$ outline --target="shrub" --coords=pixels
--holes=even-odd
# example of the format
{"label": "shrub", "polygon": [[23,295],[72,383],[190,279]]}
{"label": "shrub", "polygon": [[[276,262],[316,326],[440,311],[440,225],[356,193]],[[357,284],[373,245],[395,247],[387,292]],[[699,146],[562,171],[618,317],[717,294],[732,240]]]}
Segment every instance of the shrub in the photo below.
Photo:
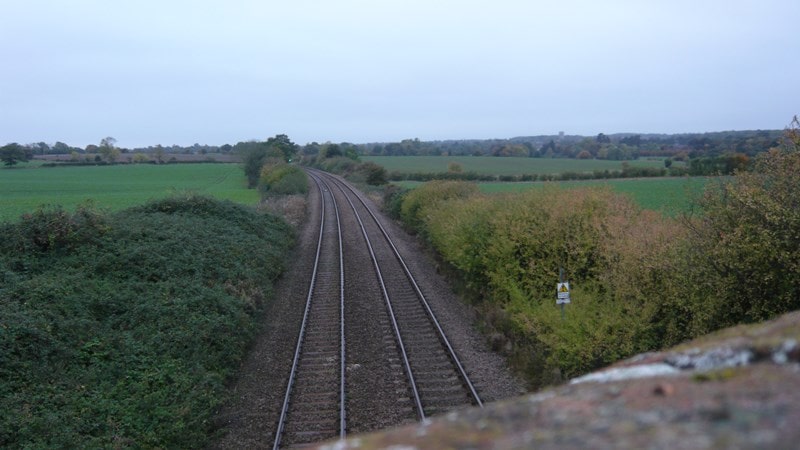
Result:
{"label": "shrub", "polygon": [[400,210],[400,217],[412,230],[418,232],[423,231],[424,218],[437,207],[439,203],[445,200],[457,198],[467,198],[477,193],[479,188],[473,183],[453,181],[433,181],[417,188],[407,194],[402,203]]}
{"label": "shrub", "polygon": [[[278,219],[232,203],[188,195],[154,202],[114,214],[63,213],[59,208],[3,227],[9,237],[0,248],[0,318],[0,447],[18,448],[83,447],[197,448],[203,446],[210,430],[210,419],[222,396],[226,379],[239,363],[256,328],[256,320],[283,265],[284,256],[293,238],[287,225]],[[55,245],[31,244],[23,254],[17,250],[32,238],[55,233]]]}
{"label": "shrub", "polygon": [[[669,276],[680,271],[673,243],[682,239],[682,229],[674,220],[637,209],[631,200],[604,189],[581,189],[565,190],[552,186],[517,194],[487,196],[432,182],[406,195],[402,207],[404,221],[416,227],[431,243],[444,260],[459,273],[464,284],[482,300],[479,307],[511,343],[511,357],[518,367],[528,368],[527,375],[535,386],[578,375],[634,353],[659,347],[667,339],[680,340],[682,327],[663,312],[670,308],[665,298],[680,291],[682,279]],[[559,268],[563,268],[573,286],[573,304],[567,307],[567,320],[562,322],[555,301],[555,286],[559,276]]]}
{"label": "shrub", "polygon": [[387,183],[387,172],[385,168],[373,162],[364,162],[358,167],[358,171],[362,173],[367,184],[375,186],[383,185]]}
{"label": "shrub", "polygon": [[37,253],[48,252],[68,251],[76,246],[90,242],[102,235],[106,230],[105,217],[90,203],[85,203],[78,206],[77,210],[73,213],[68,212],[58,205],[47,205],[41,206],[31,213],[24,214],[19,224],[15,225],[6,225],[3,234],[5,238],[0,244],[3,248],[11,249],[21,255],[31,252]]}
{"label": "shrub", "polygon": [[714,292],[714,296],[704,296],[703,305],[697,306],[706,310],[697,320],[696,325],[699,331],[711,330],[742,322],[752,322],[772,318],[779,314],[800,308],[800,197],[800,144],[792,142],[789,130],[785,148],[772,150],[759,156],[756,162],[754,171],[740,173],[734,178],[722,180],[706,192],[699,202],[705,214],[697,220],[687,222],[693,231],[693,255],[698,271],[695,285],[702,286],[703,292]]}
{"label": "shrub", "polygon": [[265,165],[262,169],[259,185],[261,192],[267,195],[280,195],[303,194],[308,193],[308,179],[306,173],[299,167],[281,163]]}

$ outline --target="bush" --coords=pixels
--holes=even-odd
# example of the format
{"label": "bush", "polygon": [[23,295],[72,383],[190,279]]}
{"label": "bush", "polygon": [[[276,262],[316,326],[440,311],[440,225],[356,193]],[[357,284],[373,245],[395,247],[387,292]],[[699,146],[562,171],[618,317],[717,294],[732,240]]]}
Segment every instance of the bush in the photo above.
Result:
{"label": "bush", "polygon": [[412,231],[419,232],[426,231],[423,227],[425,217],[436,208],[439,203],[449,199],[467,198],[478,193],[478,187],[474,183],[470,183],[454,181],[433,181],[417,188],[407,194],[404,199],[400,208],[400,217]]}
{"label": "bush", "polygon": [[[785,148],[772,150],[759,156],[756,162],[754,171],[739,173],[736,177],[722,181],[707,191],[699,202],[705,214],[697,220],[687,222],[693,231],[692,254],[698,270],[694,285],[703,289],[694,296],[703,300],[696,308],[703,311],[695,322],[699,332],[720,328],[743,322],[753,322],[772,318],[780,314],[800,308],[800,189],[800,142],[792,141],[792,130],[788,130]],[[714,296],[704,296],[704,292],[713,292]]]}
{"label": "bush", "polygon": [[76,213],[69,213],[59,206],[49,205],[40,206],[32,213],[28,213],[23,215],[19,224],[15,225],[5,224],[2,230],[4,238],[0,244],[0,248],[21,256],[30,253],[66,252],[80,245],[90,243],[99,238],[106,230],[105,217],[88,202],[78,206]]}
{"label": "bush", "polygon": [[358,167],[358,171],[364,175],[365,181],[367,184],[375,186],[383,185],[387,183],[387,172],[385,168],[373,162],[364,162]]}
{"label": "bush", "polygon": [[292,165],[279,163],[265,165],[262,169],[261,176],[259,182],[259,188],[264,195],[280,195],[303,194],[308,193],[308,179],[306,173],[299,167]]}
{"label": "bush", "polygon": [[[7,238],[0,249],[0,318],[0,446],[7,448],[82,447],[202,448],[210,430],[210,419],[224,392],[224,383],[238,365],[256,328],[258,316],[282,267],[292,237],[289,227],[279,219],[230,203],[191,195],[163,200],[110,215],[80,211],[71,215],[57,207],[3,227]],[[55,239],[42,241],[39,237],[52,235]]]}
{"label": "bush", "polygon": [[[752,172],[740,172],[706,191],[698,203],[702,210],[699,216],[680,221],[635,207],[631,200],[602,189],[562,189],[552,186],[517,194],[487,196],[478,194],[468,184],[453,182],[430,182],[403,196],[398,210],[404,222],[426,238],[478,301],[477,306],[490,326],[504,336],[512,362],[524,372],[534,386],[555,382],[593,370],[635,353],[661,348],[723,327],[767,319],[800,308],[800,172],[800,123],[794,122],[781,147],[759,156]],[[555,303],[555,285],[559,277],[559,268],[563,268],[572,288],[572,304],[566,307],[566,319],[562,321]],[[642,170],[625,167],[623,176],[650,176],[666,169]]]}
{"label": "bush", "polygon": [[[457,271],[464,285],[482,301],[478,307],[511,344],[511,356],[517,367],[524,368],[529,379],[536,386],[575,376],[638,352],[657,348],[668,340],[681,340],[683,328],[664,312],[672,307],[668,298],[681,291],[681,277],[670,277],[682,270],[673,244],[683,239],[682,228],[673,220],[636,208],[631,200],[602,189],[581,189],[565,190],[552,186],[517,194],[498,196],[480,195],[458,183],[431,182],[406,195],[401,209],[404,222],[413,226],[428,239],[446,263]],[[563,268],[573,286],[573,304],[567,307],[567,320],[562,322],[555,301],[555,285],[559,278],[559,268]]]}

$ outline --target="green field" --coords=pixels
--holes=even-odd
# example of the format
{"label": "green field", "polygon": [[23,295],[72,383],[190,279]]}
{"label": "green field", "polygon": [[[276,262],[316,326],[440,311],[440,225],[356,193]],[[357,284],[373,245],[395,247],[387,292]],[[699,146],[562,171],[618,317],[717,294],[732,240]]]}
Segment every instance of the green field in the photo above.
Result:
{"label": "green field", "polygon": [[148,200],[162,198],[178,192],[190,191],[244,204],[255,205],[260,197],[257,191],[246,189],[246,180],[240,164],[171,164],[157,165],[147,164],[106,166],[42,167],[37,164],[25,164],[9,169],[0,169],[0,191],[2,195],[0,202],[0,221],[16,220],[21,214],[31,211],[44,204],[59,205],[71,210],[77,205],[90,199],[99,207],[117,210],[144,203]]}
{"label": "green field", "polygon": [[[384,167],[388,172],[415,173],[435,173],[448,171],[448,166],[451,162],[460,164],[464,172],[475,172],[480,174],[507,175],[540,174],[554,174],[568,172],[591,172],[597,170],[622,170],[623,161],[565,159],[509,157],[464,156],[361,156],[362,160],[376,163]],[[664,168],[663,159],[654,159],[643,159],[627,162],[633,167]]]}
{"label": "green field", "polygon": [[[691,199],[701,193],[703,189],[713,178],[703,177],[681,178],[673,178],[662,177],[658,178],[625,179],[557,182],[560,186],[569,187],[594,186],[607,186],[616,192],[631,196],[636,203],[645,209],[661,211],[669,215],[675,215],[689,210],[691,206]],[[513,183],[489,182],[478,184],[481,191],[487,193],[519,192],[530,189],[542,187],[551,182],[525,182]],[[418,186],[420,182],[405,181],[393,183],[402,187],[411,188]]]}

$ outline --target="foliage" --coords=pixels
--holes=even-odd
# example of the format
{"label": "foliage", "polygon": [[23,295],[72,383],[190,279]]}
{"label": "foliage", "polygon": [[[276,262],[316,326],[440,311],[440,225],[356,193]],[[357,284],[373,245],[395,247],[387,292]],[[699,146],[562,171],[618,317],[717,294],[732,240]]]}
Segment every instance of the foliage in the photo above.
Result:
{"label": "foliage", "polygon": [[447,167],[447,171],[449,172],[456,173],[462,173],[463,169],[462,165],[456,162],[449,162]]}
{"label": "foliage", "polygon": [[325,156],[332,145],[326,145],[321,153],[315,158],[309,159],[305,162],[323,170],[341,175],[356,183],[362,183],[372,186],[378,186],[386,184],[388,176],[386,169],[382,166],[370,161],[364,162],[359,162],[357,156],[353,153],[348,153],[348,156],[336,156],[338,157]]}
{"label": "foliage", "polygon": [[[656,347],[666,339],[678,339],[668,324],[657,323],[661,296],[677,291],[679,284],[663,274],[678,270],[670,265],[670,243],[680,235],[680,229],[675,222],[654,213],[642,212],[627,199],[603,189],[564,190],[553,186],[508,196],[483,196],[459,183],[434,182],[409,192],[403,201],[401,218],[427,237],[445,261],[460,273],[468,287],[482,298],[487,317],[502,317],[494,325],[502,330],[514,346],[516,355],[536,355],[524,363],[536,365],[540,370],[531,374],[536,384],[554,380],[547,378],[556,370],[565,376],[571,377],[631,354]],[[558,279],[559,268],[563,268],[576,289],[573,294],[575,304],[570,307],[569,324],[562,324],[555,305],[555,283]]]}
{"label": "foliage", "polygon": [[86,448],[195,448],[204,446],[214,408],[220,402],[226,379],[237,366],[256,327],[256,319],[282,266],[283,258],[292,240],[288,226],[278,219],[228,202],[193,196],[169,198],[113,214],[97,212],[87,207],[71,215],[58,208],[47,208],[26,216],[21,222],[2,224],[4,240],[0,244],[0,387],[0,447],[9,448],[81,447]]}
{"label": "foliage", "polygon": [[532,158],[577,158],[582,155],[595,159],[620,161],[652,156],[671,157],[675,156],[697,158],[714,157],[727,153],[741,153],[750,157],[774,147],[780,137],[780,130],[747,130],[707,133],[661,134],[632,134],[628,133],[608,134],[600,133],[594,137],[559,134],[554,135],[524,136],[507,139],[426,141],[415,139],[406,139],[400,142],[360,144],[358,150],[361,155],[398,157],[409,156],[482,156],[509,157],[520,156]]}
{"label": "foliage", "polygon": [[714,329],[738,323],[764,320],[785,312],[800,308],[800,199],[800,141],[797,136],[795,127],[787,131],[784,146],[761,155],[757,158],[754,171],[740,174],[733,179],[722,181],[707,191],[700,201],[705,215],[696,220],[687,222],[693,230],[693,256],[698,266],[697,285],[702,287],[703,292],[714,292],[704,302],[707,309],[696,325],[702,330]]}
{"label": "foliage", "polygon": [[377,186],[387,184],[387,171],[383,167],[371,162],[367,162],[360,164],[358,171],[364,176],[365,182],[369,185]]}
{"label": "foliage", "polygon": [[300,167],[283,163],[272,163],[263,166],[259,183],[259,190],[266,195],[277,195],[304,194],[308,192],[308,179],[306,174]]}
{"label": "foliage", "polygon": [[406,195],[400,209],[400,218],[413,230],[423,230],[422,225],[425,219],[432,210],[436,209],[441,202],[450,199],[467,198],[477,192],[477,186],[470,183],[442,181],[434,181],[410,192]]}
{"label": "foliage", "polygon": [[4,163],[5,166],[13,166],[20,162],[26,162],[30,160],[32,156],[31,150],[16,143],[10,143],[0,148],[0,158]]}
{"label": "foliage", "polygon": [[[428,183],[392,201],[405,223],[426,238],[477,301],[477,308],[506,343],[501,346],[535,386],[579,375],[635,353],[660,348],[725,326],[770,318],[800,306],[800,134],[794,125],[786,134],[782,148],[757,156],[754,171],[738,173],[706,191],[699,203],[701,215],[678,220],[650,211],[642,211],[626,198],[599,188],[565,189],[550,185],[520,193],[488,196],[456,184]],[[563,321],[553,300],[560,267],[572,285],[572,304],[566,307],[566,317]]]}
{"label": "foliage", "polygon": [[751,160],[748,155],[740,153],[731,153],[713,157],[694,158],[689,162],[688,174],[693,176],[708,175],[731,175],[737,172],[742,172],[751,168]]}
{"label": "foliage", "polygon": [[269,160],[274,158],[281,159],[286,162],[290,162],[298,150],[298,146],[289,139],[287,135],[281,134],[271,138],[264,142],[253,141],[249,142],[241,142],[233,147],[233,151],[240,154],[242,158],[244,171],[248,181],[248,187],[254,188],[258,185],[261,169]]}

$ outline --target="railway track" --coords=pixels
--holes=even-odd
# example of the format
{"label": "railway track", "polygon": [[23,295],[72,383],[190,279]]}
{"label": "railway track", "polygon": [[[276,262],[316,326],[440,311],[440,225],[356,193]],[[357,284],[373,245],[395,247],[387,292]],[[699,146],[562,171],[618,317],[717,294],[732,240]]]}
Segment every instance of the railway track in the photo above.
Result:
{"label": "railway track", "polygon": [[[362,197],[339,178],[317,171],[309,171],[323,201],[317,253],[291,372],[275,435],[274,448],[301,445],[346,434],[350,430],[367,430],[425,418],[465,405],[482,405],[481,399],[421,290],[386,229]],[[370,376],[346,376],[349,369],[358,369],[362,365],[373,369]],[[347,266],[358,267],[357,273],[344,279]],[[357,254],[368,255],[357,261]],[[373,276],[363,275],[371,269]]]}
{"label": "railway track", "polygon": [[305,308],[273,446],[275,450],[283,446],[297,446],[339,436],[344,437],[346,428],[345,395],[345,378],[344,291],[344,273],[341,231],[338,208],[331,194],[320,185],[321,204],[320,227],[316,253]]}
{"label": "railway track", "polygon": [[482,406],[482,401],[417,282],[385,228],[360,194],[338,178],[328,175],[329,182],[336,186],[343,195],[359,221],[366,243],[370,249],[376,274],[380,284],[385,303],[400,352],[405,364],[412,397],[416,406],[418,419],[423,419],[428,416],[448,411],[456,407],[472,404]]}

